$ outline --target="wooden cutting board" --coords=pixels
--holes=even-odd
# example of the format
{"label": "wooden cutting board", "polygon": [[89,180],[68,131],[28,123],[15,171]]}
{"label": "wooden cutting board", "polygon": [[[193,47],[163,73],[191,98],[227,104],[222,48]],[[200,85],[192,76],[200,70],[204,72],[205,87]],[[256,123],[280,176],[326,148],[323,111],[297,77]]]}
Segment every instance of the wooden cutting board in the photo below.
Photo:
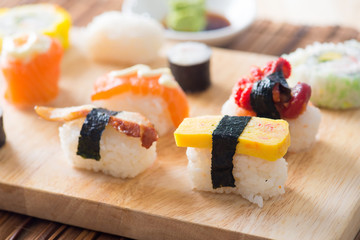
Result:
{"label": "wooden cutting board", "polygon": [[[32,109],[19,110],[10,105],[1,96],[0,103],[4,110],[4,122],[7,135],[7,143],[0,151],[0,209],[7,210],[91,229],[139,239],[259,239],[263,238],[282,239],[353,239],[360,228],[360,110],[336,111],[322,110],[322,120],[319,133],[319,139],[310,151],[303,153],[286,155],[289,166],[285,195],[265,202],[264,207],[260,208],[236,195],[224,195],[193,191],[186,170],[187,161],[184,148],[176,148],[171,134],[160,139],[158,145],[158,158],[152,167],[133,179],[118,179],[98,173],[75,169],[68,165],[60,147],[58,135],[59,123],[48,122],[38,118]],[[211,64],[212,87],[204,93],[189,95],[192,116],[207,114],[219,114],[221,106],[229,96],[232,86],[240,76],[248,74],[251,65],[263,65],[275,57],[226,50],[214,49]],[[110,70],[122,68],[126,66],[99,64],[89,61],[79,48],[85,40],[78,32],[73,32],[73,45],[66,53],[62,64],[61,93],[51,106],[63,107],[90,103],[90,96],[92,85],[96,78]],[[166,66],[167,62],[161,57],[152,67]],[[0,80],[1,91],[4,91],[4,80]]]}

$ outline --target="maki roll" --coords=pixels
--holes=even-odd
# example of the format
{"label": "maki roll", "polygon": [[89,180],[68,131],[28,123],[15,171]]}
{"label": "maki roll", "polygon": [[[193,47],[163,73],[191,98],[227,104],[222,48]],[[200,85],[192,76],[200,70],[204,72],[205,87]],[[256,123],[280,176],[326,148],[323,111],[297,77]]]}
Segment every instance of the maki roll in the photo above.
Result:
{"label": "maki roll", "polygon": [[118,110],[133,111],[141,113],[151,121],[160,135],[163,135],[175,129],[181,122],[184,118],[189,116],[189,105],[185,94],[173,77],[168,68],[151,69],[145,65],[136,65],[126,69],[116,71],[112,71],[98,79],[94,84],[94,90],[91,98],[94,103],[109,109]]}
{"label": "maki roll", "polygon": [[1,108],[0,109],[0,148],[5,144],[6,140],[6,136],[3,123],[3,112]]}
{"label": "maki roll", "polygon": [[333,44],[335,43],[315,43],[303,49],[297,49],[295,52],[282,56],[290,62],[293,68],[293,74],[289,79],[289,84],[295,84],[300,81],[309,84],[312,90],[311,100],[316,106],[333,109],[346,109],[360,107],[360,43],[355,40],[351,40],[343,43]]}
{"label": "maki roll", "polygon": [[221,113],[225,115],[246,116],[255,116],[276,119],[283,119],[288,121],[292,140],[291,146],[289,148],[289,152],[297,152],[305,150],[311,147],[315,140],[321,120],[321,114],[318,108],[314,107],[309,101],[311,94],[311,87],[305,83],[299,83],[290,89],[286,79],[291,75],[291,66],[287,60],[280,58],[275,61],[269,62],[266,67],[262,68],[256,67],[252,68],[249,76],[240,79],[235,85],[232,93],[230,97],[224,104],[222,108]]}
{"label": "maki roll", "polygon": [[271,197],[277,196],[285,193],[284,185],[287,178],[287,163],[283,157],[286,153],[290,140],[288,125],[287,121],[245,116],[207,116],[191,118],[186,118],[177,129],[174,134],[177,146],[182,147],[187,147],[188,168],[194,189],[219,193],[233,193],[242,195],[246,199],[262,208],[263,201]]}
{"label": "maki roll", "polygon": [[61,146],[67,158],[72,165],[77,168],[82,168],[95,171],[101,171],[106,174],[121,178],[134,177],[139,174],[152,165],[156,158],[156,142],[158,137],[156,132],[151,123],[139,113],[121,111],[117,112],[108,110],[103,108],[98,108],[88,105],[64,108],[35,107],[36,113],[41,117],[47,120],[65,122],[59,129],[59,133]]}
{"label": "maki roll", "polygon": [[31,32],[33,33],[21,33],[10,36],[4,38],[0,61],[1,69],[7,84],[7,88],[5,92],[5,98],[13,104],[19,107],[24,107],[33,106],[37,104],[44,104],[54,99],[59,93],[58,83],[60,76],[60,65],[63,53],[63,49],[58,41],[47,36]]}
{"label": "maki roll", "polygon": [[12,8],[4,8],[0,9],[0,51],[1,49],[1,42],[4,37],[11,35],[30,31],[49,36],[58,40],[65,50],[69,45],[69,32],[71,25],[71,18],[68,12],[62,8],[56,5],[47,3],[42,3],[40,4],[31,4],[19,6]]}
{"label": "maki roll", "polygon": [[174,76],[176,80],[185,92],[198,92],[206,90],[210,85],[210,65],[211,49],[203,43],[191,42],[186,42],[175,45],[168,53],[168,59],[171,71]]}

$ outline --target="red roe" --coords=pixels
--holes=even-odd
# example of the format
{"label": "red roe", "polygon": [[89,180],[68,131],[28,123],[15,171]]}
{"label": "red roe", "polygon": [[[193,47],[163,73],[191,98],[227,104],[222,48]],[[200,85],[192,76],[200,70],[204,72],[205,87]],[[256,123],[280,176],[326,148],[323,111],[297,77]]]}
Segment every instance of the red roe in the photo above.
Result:
{"label": "red roe", "polygon": [[263,74],[266,76],[271,74],[275,72],[282,71],[285,78],[287,79],[291,74],[291,67],[290,63],[286,60],[282,58],[278,58],[276,61],[272,61],[267,64],[267,65],[263,70]]}
{"label": "red roe", "polygon": [[[278,58],[277,60],[269,62],[264,68],[260,68],[256,66],[252,67],[250,71],[250,75],[244,78],[241,78],[236,84],[233,89],[233,94],[236,104],[241,108],[251,111],[253,111],[251,105],[250,100],[250,96],[252,89],[254,83],[273,73],[281,71],[285,77],[283,78],[288,78],[291,74],[291,65],[287,60],[282,58]],[[311,87],[304,83],[298,83],[291,91],[291,96],[290,100],[280,101],[280,92],[273,91],[274,97],[274,103],[282,118],[296,118],[305,110],[311,95]]]}
{"label": "red roe", "polygon": [[241,78],[237,83],[234,88],[234,91],[235,101],[238,106],[246,109],[251,110],[250,99],[250,95],[253,83],[249,78]]}

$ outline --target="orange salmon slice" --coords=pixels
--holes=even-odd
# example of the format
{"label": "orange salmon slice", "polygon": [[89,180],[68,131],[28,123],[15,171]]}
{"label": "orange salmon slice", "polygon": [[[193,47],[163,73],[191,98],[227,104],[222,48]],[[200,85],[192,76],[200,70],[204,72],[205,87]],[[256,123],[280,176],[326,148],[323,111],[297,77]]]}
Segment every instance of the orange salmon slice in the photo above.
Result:
{"label": "orange salmon slice", "polygon": [[181,123],[183,119],[189,116],[189,105],[185,94],[179,86],[173,87],[169,87],[159,83],[160,74],[156,76],[146,77],[139,77],[137,73],[133,73],[126,76],[111,76],[108,74],[99,78],[94,85],[94,92],[91,97],[91,101],[100,100],[104,100],[123,93],[130,92],[136,95],[151,95],[160,97],[167,103],[167,107],[174,125],[176,128]]}
{"label": "orange salmon slice", "polygon": [[7,88],[5,92],[5,98],[12,103],[19,106],[33,106],[37,104],[44,104],[55,98],[58,94],[58,84],[60,73],[60,63],[63,52],[62,48],[57,41],[53,40],[51,46],[47,52],[32,57],[32,59],[28,62],[18,59],[9,61],[2,66],[2,71],[7,83]]}

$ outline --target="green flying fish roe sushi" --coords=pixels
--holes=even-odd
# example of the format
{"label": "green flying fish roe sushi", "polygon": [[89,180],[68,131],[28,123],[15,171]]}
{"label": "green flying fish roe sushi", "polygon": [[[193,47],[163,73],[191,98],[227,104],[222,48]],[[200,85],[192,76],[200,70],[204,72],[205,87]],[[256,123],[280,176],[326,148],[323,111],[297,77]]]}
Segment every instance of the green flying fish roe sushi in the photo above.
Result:
{"label": "green flying fish roe sushi", "polygon": [[288,81],[290,85],[294,85],[298,82],[304,82],[310,84],[312,89],[311,102],[318,106],[333,109],[346,109],[360,107],[360,43],[354,40],[350,40],[343,43],[333,44],[335,43],[325,43],[321,44],[317,42],[308,46],[304,49],[298,49],[294,52],[281,57],[286,58],[291,64],[292,68],[292,74]]}

